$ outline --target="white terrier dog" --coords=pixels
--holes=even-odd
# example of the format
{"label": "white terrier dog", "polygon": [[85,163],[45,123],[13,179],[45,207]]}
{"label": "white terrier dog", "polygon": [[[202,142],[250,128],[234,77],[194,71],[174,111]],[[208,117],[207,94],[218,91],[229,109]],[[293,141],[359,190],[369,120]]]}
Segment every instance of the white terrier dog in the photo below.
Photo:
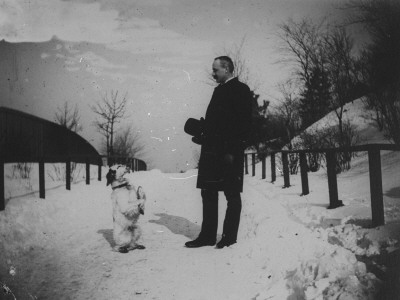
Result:
{"label": "white terrier dog", "polygon": [[130,169],[126,166],[122,165],[114,165],[109,170],[106,176],[107,180],[107,186],[111,184],[112,190],[111,197],[113,209],[113,236],[116,244],[114,250],[122,253],[126,253],[130,250],[139,249],[146,249],[143,245],[138,244],[137,242],[141,235],[141,229],[137,224],[140,214],[144,214],[144,209],[146,197],[142,187],[140,186],[136,189],[124,176],[125,174],[130,173]]}

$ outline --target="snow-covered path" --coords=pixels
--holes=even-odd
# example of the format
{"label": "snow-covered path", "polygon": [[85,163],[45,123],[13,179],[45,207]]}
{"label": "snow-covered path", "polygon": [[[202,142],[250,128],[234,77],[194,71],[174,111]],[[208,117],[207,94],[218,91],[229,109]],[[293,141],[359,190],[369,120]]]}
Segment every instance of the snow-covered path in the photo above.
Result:
{"label": "snow-covered path", "polygon": [[[13,289],[17,299],[28,299],[29,294],[40,299],[246,299],[257,292],[256,274],[250,271],[255,269],[250,265],[231,265],[234,249],[217,250],[212,247],[197,249],[190,249],[183,247],[184,243],[198,235],[201,209],[199,194],[194,188],[195,177],[190,175],[188,179],[176,178],[157,172],[151,172],[146,176],[132,176],[143,179],[137,183],[145,186],[148,200],[145,215],[140,221],[143,232],[142,242],[147,249],[133,251],[127,254],[116,253],[111,250],[113,244],[111,208],[109,196],[111,191],[103,182],[93,181],[88,187],[81,183],[68,192],[61,187],[48,192],[46,200],[34,199],[14,199],[7,204],[7,215],[24,216],[25,220],[17,218],[15,223],[9,226],[21,225],[9,234],[22,230],[21,239],[28,236],[30,240],[17,240],[5,247],[14,248],[15,260],[10,257],[8,263],[16,268],[18,274],[12,279],[18,282],[18,288]],[[157,185],[150,184],[154,180],[151,175],[165,177],[164,180],[156,180]],[[179,212],[186,211],[196,218],[190,220]],[[30,227],[24,228],[29,221],[26,216],[36,223]],[[35,201],[35,205],[29,205],[28,201]],[[178,205],[174,211],[173,205]]]}
{"label": "snow-covered path", "polygon": [[[181,174],[165,174],[155,170],[147,172],[140,172],[130,175],[133,182],[144,187],[148,199],[145,215],[139,220],[143,231],[142,243],[146,246],[146,250],[137,250],[124,254],[113,252],[110,188],[105,186],[105,181],[100,182],[94,181],[88,186],[83,183],[73,185],[71,192],[61,187],[48,191],[44,201],[33,196],[11,199],[0,222],[2,238],[5,242],[0,250],[7,255],[0,257],[0,281],[7,284],[18,299],[183,299],[187,300],[214,299],[285,299],[292,295],[293,299],[314,299],[324,291],[333,295],[357,294],[361,297],[345,299],[368,299],[369,294],[373,295],[375,279],[355,257],[349,250],[330,244],[319,233],[306,228],[289,216],[281,201],[281,189],[269,183],[246,176],[241,225],[239,233],[239,243],[224,249],[209,247],[190,249],[183,247],[185,242],[196,237],[199,231],[201,222],[201,200],[199,190],[195,189],[196,170]],[[226,205],[224,195],[220,194],[220,225],[222,225]],[[9,268],[15,268],[16,272],[13,276],[8,274]],[[0,299],[14,299],[10,296],[0,295]],[[349,292],[341,290],[343,286],[348,288]],[[350,284],[345,283],[350,278]]]}

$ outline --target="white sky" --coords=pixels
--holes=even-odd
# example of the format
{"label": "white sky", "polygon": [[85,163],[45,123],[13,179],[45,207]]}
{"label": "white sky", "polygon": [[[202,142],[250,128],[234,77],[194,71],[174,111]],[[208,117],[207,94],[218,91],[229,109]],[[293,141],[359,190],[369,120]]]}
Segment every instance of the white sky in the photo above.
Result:
{"label": "white sky", "polygon": [[[148,148],[148,160],[152,166],[168,171],[178,171],[193,167],[193,152],[197,149],[183,132],[184,121],[189,117],[203,117],[212,92],[212,86],[208,85],[206,71],[210,69],[213,58],[223,50],[239,44],[245,36],[243,55],[253,76],[260,84],[257,92],[261,94],[261,99],[266,99],[275,94],[275,84],[289,75],[288,70],[276,64],[280,54],[277,50],[276,25],[290,18],[313,17],[324,15],[339,16],[343,13],[332,7],[341,1],[315,0],[264,0],[238,1],[153,0],[75,1],[41,0],[35,1],[7,0],[0,3],[0,38],[12,43],[29,42],[45,42],[55,37],[59,40],[53,48],[41,49],[40,58],[33,58],[24,65],[38,71],[26,72],[25,78],[20,76],[19,83],[26,96],[3,90],[0,104],[24,110],[51,120],[57,107],[67,100],[79,105],[85,130],[82,135],[97,146],[99,142],[91,125],[95,116],[87,107],[99,98],[99,94],[115,89],[130,96],[129,121],[141,133],[143,142]],[[62,60],[63,72],[60,76],[59,64]]]}

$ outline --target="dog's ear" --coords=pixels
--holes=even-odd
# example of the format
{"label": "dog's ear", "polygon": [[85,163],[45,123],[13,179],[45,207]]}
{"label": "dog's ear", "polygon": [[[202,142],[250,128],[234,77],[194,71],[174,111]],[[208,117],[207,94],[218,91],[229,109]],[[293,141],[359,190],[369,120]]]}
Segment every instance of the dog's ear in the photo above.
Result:
{"label": "dog's ear", "polygon": [[111,169],[109,169],[109,171],[106,176],[107,181],[106,186],[110,185],[115,179],[116,171]]}

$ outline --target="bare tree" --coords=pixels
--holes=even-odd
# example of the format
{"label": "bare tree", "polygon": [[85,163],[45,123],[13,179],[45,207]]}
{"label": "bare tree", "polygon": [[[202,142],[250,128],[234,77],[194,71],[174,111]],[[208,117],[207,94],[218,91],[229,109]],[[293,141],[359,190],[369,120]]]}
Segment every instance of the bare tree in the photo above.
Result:
{"label": "bare tree", "polygon": [[105,137],[107,157],[114,156],[114,140],[116,129],[116,125],[121,122],[125,115],[126,110],[127,98],[127,92],[124,96],[120,97],[118,91],[111,90],[109,94],[107,92],[103,94],[101,99],[93,106],[89,106],[95,114],[99,117],[94,123],[100,133]]}
{"label": "bare tree", "polygon": [[289,145],[289,149],[292,149],[292,141],[293,137],[297,134],[300,128],[300,117],[298,113],[299,101],[297,89],[293,81],[289,80],[278,84],[278,88],[283,98],[278,99],[279,103],[276,109],[284,125],[287,134],[286,138]]}
{"label": "bare tree", "polygon": [[329,112],[328,105],[328,97],[329,92],[328,75],[326,69],[326,65],[328,57],[325,46],[325,31],[324,22],[316,24],[309,19],[303,19],[297,22],[291,19],[279,26],[278,36],[282,42],[279,50],[284,54],[279,63],[290,64],[293,66],[293,73],[294,77],[292,81],[298,84],[300,96],[301,95],[299,107],[303,127],[306,127],[319,119]]}
{"label": "bare tree", "polygon": [[[63,107],[58,107],[55,113],[55,122],[66,128],[71,131],[77,133],[83,130],[82,126],[79,122],[80,118],[78,107],[76,104],[73,109],[70,107],[68,102],[65,100]],[[53,172],[48,172],[48,174],[54,181],[61,180],[65,180],[66,173],[64,167],[58,164],[53,164]],[[79,175],[80,171],[76,162],[71,162],[70,176],[74,181]]]}
{"label": "bare tree", "polygon": [[138,132],[133,131],[132,127],[128,126],[121,131],[116,135],[113,150],[114,148],[114,155],[118,156],[127,157],[138,157],[142,153],[144,149],[144,145],[140,141],[140,137]]}
{"label": "bare tree", "polygon": [[[334,109],[338,118],[340,130],[342,128],[343,106],[347,103],[355,99],[357,95],[357,87],[359,80],[358,61],[354,54],[354,42],[344,27],[334,26],[329,26],[329,24],[313,24],[309,19],[305,19],[299,22],[289,21],[280,26],[281,30],[280,36],[284,43],[284,49],[288,55],[284,62],[290,62],[294,63],[295,72],[300,82],[304,89],[312,89],[316,91],[309,93],[315,95],[319,86],[323,86],[324,80],[314,82],[313,79],[316,75],[328,81],[324,90],[329,89],[328,93],[321,93],[318,95],[325,97],[324,103],[328,112]],[[313,101],[319,100],[312,97]]]}
{"label": "bare tree", "polygon": [[323,66],[325,62],[325,57],[323,49],[324,40],[323,23],[315,24],[309,19],[302,19],[301,21],[297,22],[290,18],[288,21],[279,25],[278,37],[283,43],[278,49],[284,54],[286,54],[283,59],[280,60],[280,63],[293,64],[294,70],[294,76],[303,83],[310,82],[314,68]]}
{"label": "bare tree", "polygon": [[334,110],[338,120],[339,135],[342,146],[350,146],[342,144],[346,141],[344,136],[343,119],[344,105],[354,100],[357,96],[357,87],[359,80],[357,65],[357,59],[353,56],[354,48],[354,41],[347,33],[345,27],[335,27],[325,39],[325,50],[329,55],[326,66],[328,71],[331,89],[330,98],[330,108]]}
{"label": "bare tree", "polygon": [[77,104],[75,105],[73,109],[69,107],[69,104],[66,100],[62,108],[58,107],[56,112],[55,115],[55,122],[68,129],[74,132],[78,132],[82,131],[82,127],[79,122],[80,121],[80,117]]}
{"label": "bare tree", "polygon": [[232,47],[232,49],[224,49],[224,52],[229,56],[230,56],[234,63],[235,67],[235,71],[234,75],[237,76],[240,81],[247,84],[254,91],[258,89],[260,84],[252,75],[245,57],[243,53],[246,41],[246,37],[243,37],[239,44]]}
{"label": "bare tree", "polygon": [[353,22],[362,24],[369,36],[370,42],[366,48],[366,82],[369,91],[368,98],[369,105],[375,108],[377,112],[377,119],[381,124],[388,137],[392,139],[396,144],[400,144],[400,55],[400,2],[397,0],[354,0],[350,2],[349,7],[354,9]]}
{"label": "bare tree", "polygon": [[[331,110],[335,111],[338,121],[338,127],[331,130],[329,139],[342,146],[348,146],[356,140],[349,136],[354,134],[349,123],[344,126],[343,119],[344,105],[357,97],[359,79],[358,60],[354,53],[354,43],[344,27],[330,25],[325,23],[314,25],[311,20],[306,19],[300,22],[289,21],[281,26],[280,36],[284,43],[284,49],[288,55],[285,61],[294,63],[296,76],[301,89],[300,109],[303,125],[308,126],[322,117]],[[348,170],[352,154],[347,152],[339,158],[341,166]],[[310,114],[317,114],[310,118]],[[328,146],[336,146],[332,144]]]}
{"label": "bare tree", "polygon": [[[299,104],[299,100],[297,90],[293,81],[289,80],[278,84],[278,88],[283,98],[278,99],[279,103],[276,109],[278,115],[286,132],[286,137],[284,140],[286,139],[289,150],[293,150],[292,140],[294,136],[298,133],[300,126],[300,117],[298,111]],[[298,158],[297,154],[289,154],[289,161],[290,159],[289,168],[291,174],[297,174]]]}

